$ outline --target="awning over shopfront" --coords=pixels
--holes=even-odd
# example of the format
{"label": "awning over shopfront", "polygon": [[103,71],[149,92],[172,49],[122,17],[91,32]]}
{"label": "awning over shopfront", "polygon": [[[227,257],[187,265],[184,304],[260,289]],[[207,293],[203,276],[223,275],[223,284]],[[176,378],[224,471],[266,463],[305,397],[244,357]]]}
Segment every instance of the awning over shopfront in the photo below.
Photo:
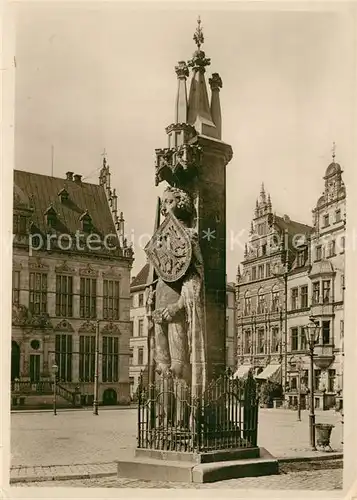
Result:
{"label": "awning over shopfront", "polygon": [[233,376],[234,379],[238,378],[242,378],[247,376],[249,371],[252,367],[251,365],[240,365],[236,371]]}
{"label": "awning over shopfront", "polygon": [[259,374],[254,377],[258,380],[270,380],[271,382],[275,382],[280,383],[281,381],[281,364],[271,363]]}

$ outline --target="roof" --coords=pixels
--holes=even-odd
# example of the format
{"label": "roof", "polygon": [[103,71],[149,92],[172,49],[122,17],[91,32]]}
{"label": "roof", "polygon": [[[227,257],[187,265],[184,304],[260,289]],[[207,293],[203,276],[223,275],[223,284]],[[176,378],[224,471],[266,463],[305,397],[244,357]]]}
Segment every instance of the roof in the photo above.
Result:
{"label": "roof", "polygon": [[310,277],[328,274],[333,274],[334,272],[333,266],[331,262],[330,261],[326,259],[321,260],[313,263],[310,273],[309,272]]}
{"label": "roof", "polygon": [[142,269],[139,272],[136,277],[134,277],[131,283],[131,288],[135,287],[144,286],[147,284],[149,275],[150,265],[149,263],[146,263]]}
{"label": "roof", "polygon": [[[91,218],[92,226],[92,232],[98,234],[102,237],[106,235],[113,235],[113,244],[119,245],[117,233],[112,215],[107,199],[104,186],[85,182],[80,182],[24,171],[14,170],[14,191],[18,198],[20,193],[23,200],[28,199],[33,211],[31,218],[36,230],[44,234],[48,233],[50,228],[47,223],[45,212],[50,208],[51,213],[55,212],[56,216],[53,228],[56,233],[74,235],[78,231],[82,231],[81,217],[87,211]],[[68,192],[68,199],[61,200],[59,193],[64,188]]]}
{"label": "roof", "polygon": [[301,234],[310,233],[313,229],[313,227],[290,219],[290,218],[285,217],[281,217],[276,215],[275,220],[278,226],[283,230],[287,230],[289,234],[296,234],[303,233]]}

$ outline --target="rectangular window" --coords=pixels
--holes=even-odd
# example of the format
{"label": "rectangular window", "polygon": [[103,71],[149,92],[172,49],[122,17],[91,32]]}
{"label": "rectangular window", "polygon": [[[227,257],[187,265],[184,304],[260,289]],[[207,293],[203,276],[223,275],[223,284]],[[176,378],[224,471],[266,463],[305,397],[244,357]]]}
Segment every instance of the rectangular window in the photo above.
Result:
{"label": "rectangular window", "polygon": [[68,276],[56,275],[56,316],[72,317],[73,313],[73,280],[72,276]]}
{"label": "rectangular window", "polygon": [[323,290],[322,288],[323,294],[323,303],[326,304],[331,302],[331,281],[329,280],[323,280],[322,284],[323,286]]}
{"label": "rectangular window", "polygon": [[104,336],[102,340],[102,382],[118,382],[119,378],[119,337],[112,337]]}
{"label": "rectangular window", "polygon": [[264,277],[264,265],[259,265],[258,268],[258,277],[259,279],[263,279]]}
{"label": "rectangular window", "polygon": [[294,310],[298,309],[298,288],[295,288],[291,289],[291,309]]}
{"label": "rectangular window", "polygon": [[43,273],[30,273],[29,299],[29,309],[32,314],[40,314],[47,313],[47,274]]}
{"label": "rectangular window", "polygon": [[307,342],[306,331],[304,327],[301,327],[300,335],[301,335],[300,339],[301,345],[300,349],[302,350],[300,351],[306,351],[307,347]]}
{"label": "rectangular window", "polygon": [[339,209],[337,209],[335,213],[335,220],[336,222],[340,222],[341,220],[341,210]]}
{"label": "rectangular window", "polygon": [[297,377],[293,376],[292,378],[291,376],[290,383],[290,389],[292,390],[296,390],[297,388]]}
{"label": "rectangular window", "polygon": [[263,314],[265,310],[265,296],[263,294],[259,294],[258,297],[258,314]]}
{"label": "rectangular window", "polygon": [[340,336],[342,340],[344,337],[344,320],[340,320]]}
{"label": "rectangular window", "polygon": [[279,309],[279,292],[277,291],[272,293],[272,310],[273,312],[277,312]]}
{"label": "rectangular window", "polygon": [[252,331],[249,330],[245,331],[244,340],[244,352],[245,354],[249,354],[250,353],[251,341],[251,332]]}
{"label": "rectangular window", "polygon": [[345,236],[341,237],[341,248],[340,253],[344,253],[345,251],[345,237],[343,237]]}
{"label": "rectangular window", "polygon": [[97,280],[90,278],[80,278],[80,318],[96,318],[96,296]]}
{"label": "rectangular window", "polygon": [[264,329],[259,329],[258,332],[258,352],[260,353],[264,353],[265,349],[265,341],[264,337],[265,333]]}
{"label": "rectangular window", "polygon": [[13,271],[12,274],[12,303],[18,305],[19,305],[20,301],[20,271]]}
{"label": "rectangular window", "polygon": [[299,267],[303,267],[305,263],[305,252],[306,251],[302,250],[298,252],[297,257],[297,266]]}
{"label": "rectangular window", "polygon": [[267,278],[271,276],[270,265],[270,263],[266,263],[265,269],[265,273]]}
{"label": "rectangular window", "polygon": [[82,334],[79,338],[79,380],[82,382],[93,382],[95,373],[95,335],[87,336],[83,336]]}
{"label": "rectangular window", "polygon": [[335,386],[336,370],[334,369],[329,369],[328,372],[328,389],[327,387],[328,392],[335,392]]}
{"label": "rectangular window", "polygon": [[322,247],[321,245],[316,247],[316,259],[314,260],[318,261],[321,260],[322,256]]}
{"label": "rectangular window", "polygon": [[249,297],[245,297],[244,302],[244,314],[246,315],[250,315],[251,313],[251,298]]}
{"label": "rectangular window", "polygon": [[33,384],[40,381],[40,357],[39,353],[34,355],[30,355],[30,380]]}
{"label": "rectangular window", "polygon": [[252,280],[256,280],[257,278],[256,271],[256,267],[254,267],[256,266],[252,267]]}
{"label": "rectangular window", "polygon": [[301,308],[308,308],[308,287],[307,285],[303,285],[300,290],[301,304]]}
{"label": "rectangular window", "polygon": [[331,240],[329,243],[328,250],[329,248],[329,257],[331,257],[335,255],[335,240]]}
{"label": "rectangular window", "polygon": [[330,321],[322,321],[322,341],[323,345],[327,345],[330,344]]}
{"label": "rectangular window", "polygon": [[313,283],[313,290],[312,303],[315,305],[319,303],[320,297],[320,282],[318,281]]}
{"label": "rectangular window", "polygon": [[138,335],[139,337],[144,336],[144,319],[142,318],[141,317],[138,321]]}
{"label": "rectangular window", "polygon": [[267,249],[267,244],[263,244],[261,248],[262,250],[261,249],[262,253],[262,256],[266,255]]}
{"label": "rectangular window", "polygon": [[143,307],[144,303],[144,295],[143,293],[139,293],[138,298],[138,307]]}
{"label": "rectangular window", "polygon": [[129,361],[129,366],[132,366],[133,364],[133,348],[130,348]]}
{"label": "rectangular window", "polygon": [[329,226],[329,214],[327,214],[323,216],[323,227],[325,227]]}
{"label": "rectangular window", "polygon": [[319,369],[315,369],[314,372],[314,388],[315,390],[319,390],[321,375],[321,370]]}
{"label": "rectangular window", "polygon": [[119,280],[103,280],[103,318],[110,320],[119,320]]}
{"label": "rectangular window", "polygon": [[279,352],[279,328],[277,327],[273,327],[272,330],[272,344],[271,348],[272,352]]}
{"label": "rectangular window", "polygon": [[144,355],[144,351],[142,347],[139,347],[138,350],[138,365],[143,365],[144,363],[144,358],[143,360]]}
{"label": "rectangular window", "polygon": [[58,380],[65,382],[72,382],[72,355],[73,351],[72,344],[72,335],[64,334],[57,334],[55,337],[55,355],[56,363],[58,366]]}
{"label": "rectangular window", "polygon": [[298,328],[294,327],[295,328],[291,328],[291,351],[297,351],[298,349]]}

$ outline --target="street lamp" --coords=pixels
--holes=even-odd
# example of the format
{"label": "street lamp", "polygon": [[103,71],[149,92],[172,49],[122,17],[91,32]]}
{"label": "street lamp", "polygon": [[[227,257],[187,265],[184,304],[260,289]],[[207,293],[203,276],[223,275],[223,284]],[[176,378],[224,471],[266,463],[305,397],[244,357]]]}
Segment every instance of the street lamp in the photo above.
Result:
{"label": "street lamp", "polygon": [[53,387],[53,413],[56,417],[57,413],[56,403],[57,389],[57,380],[58,366],[55,362],[52,366],[53,380],[54,378]]}
{"label": "street lamp", "polygon": [[310,437],[310,444],[313,450],[316,450],[315,437],[315,424],[314,391],[314,349],[319,337],[320,327],[318,323],[310,318],[311,322],[305,327],[306,336],[309,347],[310,363],[310,413],[309,417]]}
{"label": "street lamp", "polygon": [[99,320],[97,320],[96,326],[95,347],[95,363],[94,384],[94,392],[93,409],[93,413],[94,415],[98,415],[99,384]]}
{"label": "street lamp", "polygon": [[289,363],[291,372],[292,371],[296,371],[298,374],[298,396],[297,403],[298,421],[301,421],[301,374],[303,363],[303,361],[301,357],[296,358],[292,356]]}

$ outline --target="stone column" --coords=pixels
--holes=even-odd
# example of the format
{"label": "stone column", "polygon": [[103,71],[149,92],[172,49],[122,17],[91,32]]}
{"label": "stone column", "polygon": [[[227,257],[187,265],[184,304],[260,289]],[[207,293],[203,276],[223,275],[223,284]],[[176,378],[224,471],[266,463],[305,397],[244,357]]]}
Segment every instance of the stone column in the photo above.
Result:
{"label": "stone column", "polygon": [[42,375],[44,378],[48,378],[51,376],[50,371],[50,367],[49,362],[50,364],[49,355],[49,347],[50,335],[46,334],[43,337],[43,364]]}

